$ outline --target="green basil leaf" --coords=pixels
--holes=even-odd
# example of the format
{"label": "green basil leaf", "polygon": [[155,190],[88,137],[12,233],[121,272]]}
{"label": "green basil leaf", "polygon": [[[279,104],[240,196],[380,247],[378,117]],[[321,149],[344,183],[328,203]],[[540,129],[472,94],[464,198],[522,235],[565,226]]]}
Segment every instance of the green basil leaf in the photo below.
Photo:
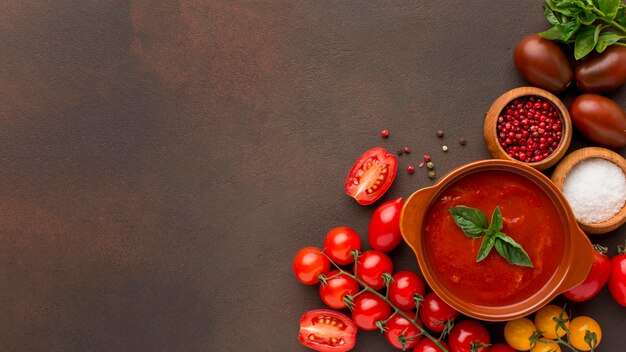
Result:
{"label": "green basil leaf", "polygon": [[577,14],[577,18],[579,22],[585,25],[591,25],[597,19],[596,15],[590,12],[581,12]]}
{"label": "green basil leaf", "polygon": [[496,207],[493,212],[491,218],[491,222],[488,229],[488,232],[495,234],[502,230],[503,226],[503,218],[501,212],[500,206],[496,206]]}
{"label": "green basil leaf", "polygon": [[497,251],[510,263],[516,265],[528,267],[533,267],[532,261],[530,259],[528,255],[520,245],[510,237],[505,234],[499,232],[495,234],[496,240],[494,245]]}
{"label": "green basil leaf", "polygon": [[621,4],[621,0],[594,0],[595,5],[600,11],[606,15],[605,19],[609,20],[613,20],[616,16]]}
{"label": "green basil leaf", "polygon": [[579,32],[575,42],[574,55],[576,60],[580,60],[592,51],[595,47],[598,40],[599,34],[602,28],[601,24],[596,26],[584,26]]}
{"label": "green basil leaf", "polygon": [[562,29],[563,33],[563,41],[568,42],[572,39],[580,28],[581,24],[578,20],[574,20],[564,24]]}
{"label": "green basil leaf", "polygon": [[547,6],[544,5],[544,15],[549,24],[554,25],[561,24],[560,20],[557,17],[553,10],[552,10]]}
{"label": "green basil leaf", "polygon": [[477,255],[476,262],[479,262],[486,258],[493,247],[495,242],[497,238],[494,233],[488,232],[488,234],[487,235],[483,237],[482,242]]}
{"label": "green basil leaf", "polygon": [[587,6],[582,1],[578,0],[547,0],[547,3],[554,12],[560,13],[566,16],[574,17],[580,12],[584,10]]}
{"label": "green basil leaf", "polygon": [[621,3],[619,7],[615,18],[614,20],[618,23],[624,26],[626,26],[626,4]]}
{"label": "green basil leaf", "polygon": [[626,39],[626,36],[624,36],[611,32],[605,32],[607,33],[602,33],[599,37],[598,42],[596,45],[596,50],[598,53],[602,53],[608,46],[612,45],[622,39]]}
{"label": "green basil leaf", "polygon": [[547,30],[543,32],[540,32],[539,35],[540,36],[545,39],[555,41],[565,41],[564,36],[563,30],[561,25],[556,25]]}
{"label": "green basil leaf", "polygon": [[457,206],[449,209],[457,226],[470,238],[478,238],[482,236],[487,228],[487,221],[485,215],[480,210],[464,206]]}

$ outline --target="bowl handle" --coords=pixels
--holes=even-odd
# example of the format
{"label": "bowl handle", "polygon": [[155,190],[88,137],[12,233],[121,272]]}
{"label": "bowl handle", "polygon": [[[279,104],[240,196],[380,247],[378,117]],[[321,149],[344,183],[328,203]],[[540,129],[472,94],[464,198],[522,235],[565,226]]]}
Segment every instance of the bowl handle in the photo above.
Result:
{"label": "bowl handle", "polygon": [[588,237],[578,226],[575,222],[570,225],[571,241],[571,257],[570,262],[571,264],[567,273],[559,288],[560,293],[567,291],[581,284],[587,277],[593,265],[594,259],[594,249]]}
{"label": "bowl handle", "polygon": [[413,193],[406,201],[402,209],[400,217],[400,229],[405,242],[415,251],[414,245],[418,244],[424,216],[429,206],[433,196],[437,190],[439,186],[431,186],[419,190]]}

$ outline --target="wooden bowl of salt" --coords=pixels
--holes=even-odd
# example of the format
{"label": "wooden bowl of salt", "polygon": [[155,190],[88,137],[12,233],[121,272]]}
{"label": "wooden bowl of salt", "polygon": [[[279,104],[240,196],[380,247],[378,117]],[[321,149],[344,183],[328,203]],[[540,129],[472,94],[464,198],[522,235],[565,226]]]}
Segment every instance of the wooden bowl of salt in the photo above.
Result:
{"label": "wooden bowl of salt", "polygon": [[551,179],[563,193],[574,213],[580,227],[588,234],[603,234],[614,230],[626,222],[626,159],[611,150],[597,147],[590,147],[577,150],[565,157],[554,170]]}

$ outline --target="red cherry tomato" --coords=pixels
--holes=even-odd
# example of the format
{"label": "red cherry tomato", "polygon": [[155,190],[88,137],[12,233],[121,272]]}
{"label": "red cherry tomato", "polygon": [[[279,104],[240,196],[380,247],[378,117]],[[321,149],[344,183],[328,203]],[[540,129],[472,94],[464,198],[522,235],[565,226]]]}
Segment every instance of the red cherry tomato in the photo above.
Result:
{"label": "red cherry tomato", "polygon": [[[420,341],[412,352],[443,352],[443,350],[438,347],[432,340],[425,338]],[[440,342],[444,348],[448,351],[450,351],[450,349],[447,344],[443,341],[440,341]]]}
{"label": "red cherry tomato", "polygon": [[451,307],[438,297],[433,291],[424,296],[424,300],[420,306],[419,313],[420,318],[426,327],[435,332],[441,332],[445,329],[447,321],[454,321],[458,315],[458,312]]}
{"label": "red cherry tomato", "polygon": [[510,345],[499,343],[501,344],[497,344],[491,345],[487,351],[490,352],[516,352],[516,350],[509,346]]}
{"label": "red cherry tomato", "polygon": [[371,247],[382,252],[388,252],[394,249],[402,240],[399,223],[402,206],[402,198],[398,198],[384,203],[377,208],[370,220],[368,232],[368,240]]}
{"label": "red cherry tomato", "polygon": [[562,294],[571,301],[579,302],[588,300],[597,295],[606,283],[611,272],[611,266],[609,258],[606,256],[607,248],[599,246],[594,246],[595,249],[594,254],[594,263],[588,276],[583,283],[570,290]]}
{"label": "red cherry tomato", "polygon": [[[384,333],[387,340],[393,347],[404,351],[417,345],[421,337],[419,329],[411,322],[399,314],[395,314],[385,326],[385,331]],[[415,317],[415,312],[405,311],[404,313],[411,318]],[[420,327],[423,324],[417,318],[416,322]],[[402,337],[404,344],[400,341],[402,334]]]}
{"label": "red cherry tomato", "polygon": [[393,265],[391,259],[385,254],[375,250],[370,250],[362,253],[358,258],[356,266],[357,273],[357,277],[365,283],[375,290],[379,290],[385,287],[385,283],[383,279],[383,274],[387,273],[390,274],[393,272]]}
{"label": "red cherry tomato", "polygon": [[335,311],[323,309],[308,311],[301,317],[300,322],[299,340],[303,345],[316,351],[329,352],[343,352],[351,350],[355,346],[357,329],[355,324],[350,318],[343,314]]}
{"label": "red cherry tomato", "polygon": [[356,297],[354,300],[354,305],[352,311],[352,318],[357,326],[362,329],[368,331],[375,330],[377,329],[376,322],[388,319],[391,314],[391,307],[381,298],[370,292],[364,292]]}
{"label": "red cherry tomato", "polygon": [[396,175],[397,169],[397,160],[395,156],[382,148],[376,147],[365,152],[355,163],[349,173],[345,183],[345,190],[348,195],[353,198],[361,205],[368,205],[379,199],[390,187]]}
{"label": "red cherry tomato", "polygon": [[472,349],[472,345],[478,346],[481,345],[490,345],[490,337],[486,328],[478,322],[473,320],[464,320],[456,323],[450,333],[448,340],[450,348],[450,352],[471,352],[475,351],[480,352],[487,352],[489,347],[487,346],[481,347],[477,349]]}
{"label": "red cherry tomato", "polygon": [[[329,308],[340,309],[347,308],[343,297],[347,295],[352,296],[359,292],[359,287],[356,281],[348,276],[340,275],[329,280],[325,283],[320,284],[319,289],[319,293],[322,300]],[[327,274],[331,277],[339,273],[337,269]]]}
{"label": "red cherry tomato", "polygon": [[325,238],[324,242],[325,252],[329,258],[339,265],[344,265],[351,264],[354,260],[351,254],[352,250],[360,251],[361,247],[361,241],[359,236],[353,229],[346,227],[335,227],[329,231]]}
{"label": "red cherry tomato", "polygon": [[623,306],[626,306],[626,256],[625,247],[620,246],[618,249],[618,255],[611,258],[611,273],[608,282],[608,287],[611,294],[617,303]]}
{"label": "red cherry tomato", "polygon": [[293,267],[296,278],[302,283],[308,285],[315,284],[319,282],[318,276],[321,274],[326,274],[330,269],[330,261],[322,254],[322,250],[320,248],[312,247],[304,247],[296,255],[293,262]]}
{"label": "red cherry tomato", "polygon": [[417,295],[424,297],[425,291],[425,285],[421,277],[414,273],[409,271],[399,271],[394,274],[392,283],[389,286],[389,300],[397,307],[404,310],[411,310],[416,308],[414,296]]}

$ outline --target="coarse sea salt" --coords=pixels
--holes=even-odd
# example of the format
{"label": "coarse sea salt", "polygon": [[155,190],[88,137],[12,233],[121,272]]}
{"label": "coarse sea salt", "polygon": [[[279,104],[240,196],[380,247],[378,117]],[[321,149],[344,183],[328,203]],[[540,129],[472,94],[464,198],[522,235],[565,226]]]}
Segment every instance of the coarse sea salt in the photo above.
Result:
{"label": "coarse sea salt", "polygon": [[581,162],[573,167],[570,171],[565,180],[563,188],[563,193],[568,201],[577,219],[585,223],[597,223],[605,221],[611,218],[620,211],[626,202],[626,177],[621,169],[615,164],[608,160],[601,158],[591,158]]}

